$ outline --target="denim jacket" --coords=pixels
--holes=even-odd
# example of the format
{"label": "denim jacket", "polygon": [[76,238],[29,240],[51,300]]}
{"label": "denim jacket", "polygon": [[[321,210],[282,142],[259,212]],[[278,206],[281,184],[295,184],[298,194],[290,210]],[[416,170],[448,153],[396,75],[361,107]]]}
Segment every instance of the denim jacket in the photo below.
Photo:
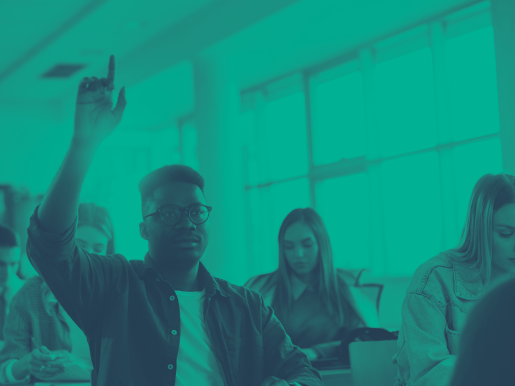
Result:
{"label": "denim jacket", "polygon": [[445,386],[450,384],[453,373],[460,337],[465,325],[468,315],[473,307],[482,296],[484,292],[483,283],[478,276],[479,268],[467,268],[452,261],[448,255],[444,252],[422,264],[415,272],[408,286],[402,308],[402,324],[398,340],[398,352],[393,358],[393,362],[398,364],[397,386]]}

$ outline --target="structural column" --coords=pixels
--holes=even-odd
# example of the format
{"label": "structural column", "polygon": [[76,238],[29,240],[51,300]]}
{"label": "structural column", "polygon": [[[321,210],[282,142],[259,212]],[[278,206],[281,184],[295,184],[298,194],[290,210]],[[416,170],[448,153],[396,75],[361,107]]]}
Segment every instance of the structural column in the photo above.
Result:
{"label": "structural column", "polygon": [[194,59],[193,63],[196,99],[195,120],[198,132],[198,148],[199,170],[205,180],[205,194],[208,205],[213,207],[210,219],[210,241],[202,261],[213,274],[236,284],[242,284],[247,277],[248,267],[246,241],[246,220],[243,161],[242,136],[239,127],[240,105],[240,93],[235,70],[230,61],[212,56],[202,56]]}
{"label": "structural column", "polygon": [[497,73],[500,122],[500,132],[502,143],[502,148],[503,166],[505,171],[515,175],[515,1],[511,0],[492,0],[492,24],[494,28]]}

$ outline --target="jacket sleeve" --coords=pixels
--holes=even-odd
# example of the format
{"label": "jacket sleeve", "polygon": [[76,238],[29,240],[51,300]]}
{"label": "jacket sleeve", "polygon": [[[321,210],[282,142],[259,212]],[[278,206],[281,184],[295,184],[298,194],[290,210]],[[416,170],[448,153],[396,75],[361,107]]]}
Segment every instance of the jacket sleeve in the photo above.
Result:
{"label": "jacket sleeve", "polygon": [[75,238],[76,221],[62,234],[57,234],[44,231],[38,226],[37,209],[32,216],[28,230],[27,249],[27,254],[36,271],[41,275],[58,301],[78,326],[86,333],[96,321],[100,318],[104,311],[106,299],[115,279],[120,277],[122,269],[121,256],[114,255],[107,257],[89,253],[75,244]]}
{"label": "jacket sleeve", "polygon": [[403,303],[402,310],[402,331],[404,338],[404,342],[399,342],[402,346],[397,356],[401,355],[409,361],[409,372],[410,386],[420,386],[449,385],[453,373],[456,356],[450,354],[447,344],[446,331],[447,324],[445,314],[445,308],[429,295],[422,293],[408,293]]}
{"label": "jacket sleeve", "polygon": [[307,357],[300,348],[292,344],[291,338],[287,335],[282,325],[275,315],[273,309],[265,303],[260,295],[261,303],[261,314],[265,363],[265,377],[272,376],[285,380],[289,383],[297,382],[301,385],[306,386],[323,386],[322,378],[318,370],[312,367]]}

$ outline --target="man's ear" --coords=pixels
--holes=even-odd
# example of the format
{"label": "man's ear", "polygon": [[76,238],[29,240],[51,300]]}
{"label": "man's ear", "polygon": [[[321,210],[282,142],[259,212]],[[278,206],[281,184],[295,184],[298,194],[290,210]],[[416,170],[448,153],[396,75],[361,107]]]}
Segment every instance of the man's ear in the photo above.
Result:
{"label": "man's ear", "polygon": [[148,241],[149,240],[148,231],[146,225],[147,224],[143,221],[139,223],[139,225],[140,235],[143,239]]}

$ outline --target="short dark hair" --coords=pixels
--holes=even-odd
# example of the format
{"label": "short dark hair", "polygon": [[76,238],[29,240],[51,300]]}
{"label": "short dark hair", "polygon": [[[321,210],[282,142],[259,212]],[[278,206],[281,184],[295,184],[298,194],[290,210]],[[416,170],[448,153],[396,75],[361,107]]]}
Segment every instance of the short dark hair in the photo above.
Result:
{"label": "short dark hair", "polygon": [[198,186],[204,194],[204,179],[199,173],[192,168],[188,166],[180,164],[175,164],[173,165],[167,165],[153,171],[144,176],[138,184],[138,188],[140,192],[142,201],[142,213],[144,215],[149,203],[152,202],[155,189],[171,182],[183,182],[192,184]]}
{"label": "short dark hair", "polygon": [[6,247],[10,248],[15,247],[20,247],[20,238],[17,232],[13,229],[5,225],[0,225],[0,247]]}

